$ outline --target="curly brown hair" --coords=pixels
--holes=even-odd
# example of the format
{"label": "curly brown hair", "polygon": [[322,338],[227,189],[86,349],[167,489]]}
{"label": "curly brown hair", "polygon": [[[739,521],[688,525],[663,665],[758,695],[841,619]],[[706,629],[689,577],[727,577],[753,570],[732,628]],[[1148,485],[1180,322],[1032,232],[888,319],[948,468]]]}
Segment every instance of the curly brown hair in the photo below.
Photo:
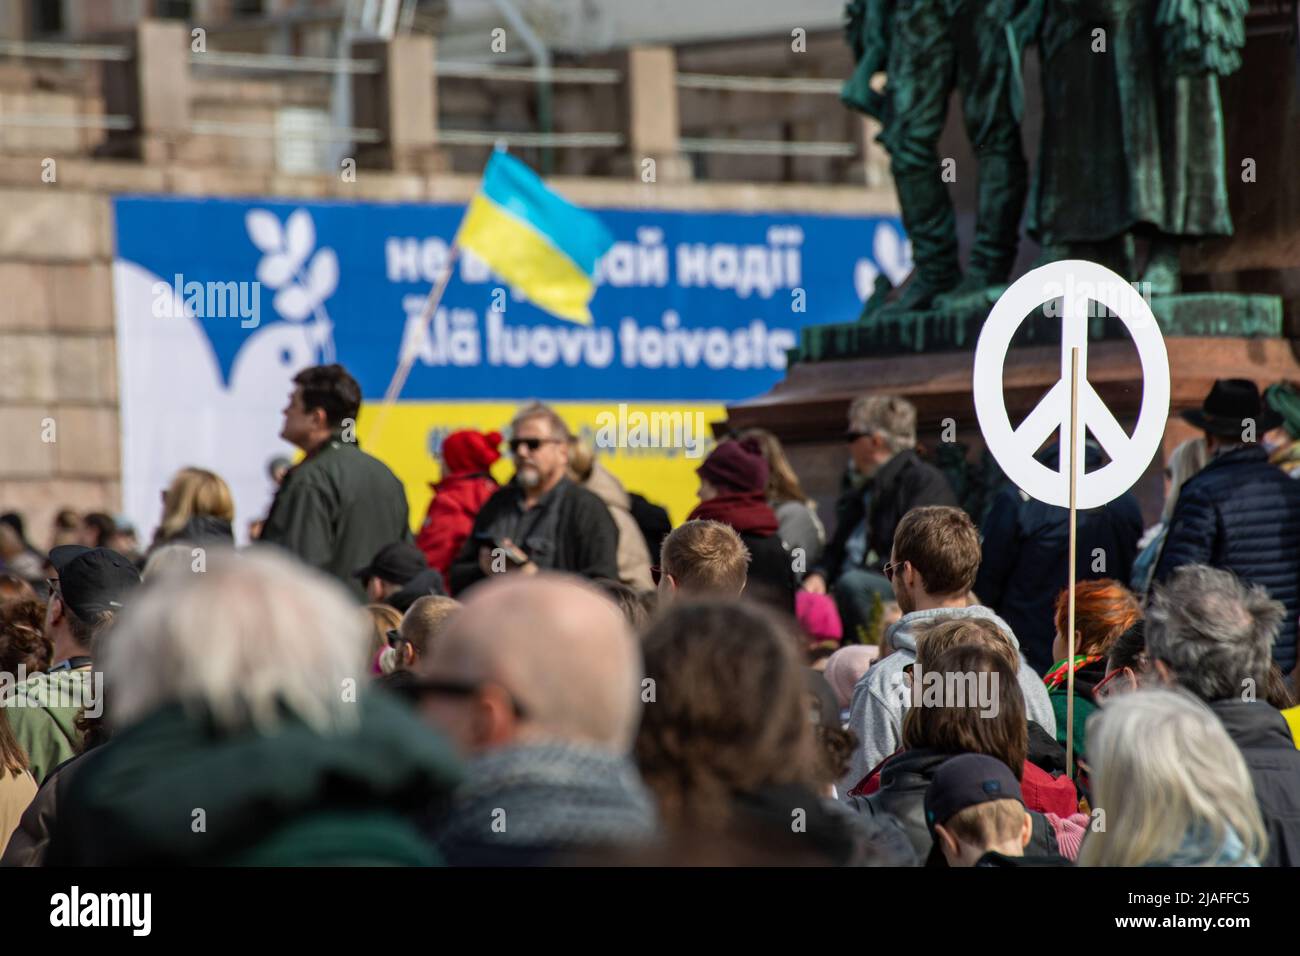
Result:
{"label": "curly brown hair", "polygon": [[807,685],[796,638],[756,606],[734,601],[691,601],[672,604],[650,623],[643,640],[645,672],[656,697],[646,704],[634,751],[644,779],[656,798],[666,824],[698,832],[724,830],[732,817],[734,797],[773,785],[798,784],[816,791],[822,772],[807,703]]}
{"label": "curly brown hair", "polygon": [[53,650],[52,644],[44,635],[45,604],[37,600],[17,600],[0,603],[0,672],[15,674],[21,665],[28,674],[47,670],[51,662]]}

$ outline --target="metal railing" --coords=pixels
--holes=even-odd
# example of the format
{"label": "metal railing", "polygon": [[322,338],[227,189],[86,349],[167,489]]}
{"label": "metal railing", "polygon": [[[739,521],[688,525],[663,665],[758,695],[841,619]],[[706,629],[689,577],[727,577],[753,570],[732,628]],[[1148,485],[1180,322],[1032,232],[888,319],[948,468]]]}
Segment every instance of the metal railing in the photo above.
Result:
{"label": "metal railing", "polygon": [[833,79],[789,77],[760,77],[756,76],[686,73],[677,73],[676,86],[685,89],[787,94],[839,95],[842,85],[841,81]]}
{"label": "metal railing", "polygon": [[[189,53],[189,64],[208,69],[273,73],[376,75],[384,68],[379,60],[240,52],[215,50]],[[473,62],[434,61],[436,77],[520,83],[613,86],[625,82],[625,72],[616,68],[512,66]],[[452,147],[480,147],[500,144],[519,147],[586,149],[621,149],[628,141],[621,131],[535,132],[438,128],[437,144]],[[738,139],[682,136],[678,148],[686,154],[850,158],[859,154],[861,145],[851,142]],[[839,95],[841,84],[837,79],[715,74],[683,72],[674,76],[677,89],[779,95]],[[382,142],[381,130],[343,126],[287,129],[265,124],[196,120],[188,128],[192,135],[285,140],[373,143]],[[54,43],[0,40],[0,56],[77,61],[124,62],[131,59],[134,51],[125,45]],[[0,115],[0,128],[98,129],[122,132],[136,128],[136,118],[125,115]]]}
{"label": "metal railing", "polygon": [[356,60],[322,57],[218,51],[190,52],[190,64],[224,69],[329,74],[341,72],[352,74],[378,74],[382,66],[375,60]]}
{"label": "metal railing", "polygon": [[63,43],[30,42],[10,40],[0,40],[0,55],[27,58],[71,60],[122,61],[130,60],[131,52],[127,47],[118,45],[90,45]]}
{"label": "metal railing", "polygon": [[617,85],[623,81],[623,73],[617,69],[601,68],[553,67],[544,70],[531,66],[499,66],[469,62],[435,61],[435,74],[441,78],[483,79],[510,82],[601,85]]}
{"label": "metal railing", "polygon": [[858,154],[858,145],[851,143],[828,141],[806,141],[796,142],[776,140],[762,140],[682,137],[679,141],[679,148],[685,153],[812,157],[852,157]]}
{"label": "metal railing", "polygon": [[49,114],[41,115],[13,115],[0,113],[0,128],[12,127],[19,128],[97,129],[116,130],[129,130],[135,127],[134,118],[126,115],[94,115],[90,114],[70,115]]}
{"label": "metal railing", "polygon": [[437,132],[437,140],[440,145],[462,146],[493,146],[499,142],[509,146],[549,148],[619,148],[625,144],[626,138],[622,133],[598,132],[544,133],[526,132],[502,132],[440,128]]}
{"label": "metal railing", "polygon": [[259,124],[196,120],[191,123],[189,129],[191,134],[242,138],[279,139],[337,142],[378,143],[383,139],[379,130],[365,128],[333,127],[286,129],[264,124]]}

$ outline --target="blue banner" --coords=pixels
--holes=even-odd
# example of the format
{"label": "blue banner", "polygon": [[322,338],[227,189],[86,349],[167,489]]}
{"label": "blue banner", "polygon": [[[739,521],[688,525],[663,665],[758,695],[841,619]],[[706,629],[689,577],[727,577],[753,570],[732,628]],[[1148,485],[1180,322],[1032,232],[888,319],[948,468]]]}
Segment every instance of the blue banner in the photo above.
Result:
{"label": "blue banner", "polygon": [[[344,361],[370,399],[381,396],[405,348],[416,357],[403,400],[429,400],[543,397],[572,400],[624,398],[738,400],[761,393],[779,381],[801,326],[854,319],[878,268],[897,280],[910,265],[898,221],[888,217],[599,210],[617,243],[599,262],[591,328],[579,328],[550,316],[504,286],[472,255],[460,256],[435,320],[422,336],[415,318],[448,261],[449,245],[464,208],[448,205],[307,203],[119,197],[116,202],[118,256],[155,274],[200,322],[215,354],[221,379],[228,384],[236,357],[256,328],[280,321],[304,326],[304,340],[322,359],[330,353]],[[230,315],[231,282],[246,301],[243,311]]]}
{"label": "blue banner", "polygon": [[[309,365],[341,361],[359,381],[365,398],[358,435],[406,483],[415,525],[427,504],[442,437],[457,428],[503,429],[520,399],[552,401],[577,433],[585,435],[619,407],[715,421],[726,404],[761,394],[779,382],[801,326],[854,319],[879,273],[898,283],[910,269],[910,251],[896,219],[885,217],[595,209],[617,241],[597,263],[591,326],[564,321],[526,302],[469,253],[456,256],[442,303],[429,323],[418,321],[427,296],[447,269],[463,206],[122,196],[115,199],[117,255],[114,266],[125,510],[145,532],[158,518],[158,494],[178,468],[191,465],[216,469],[233,487],[241,531],[264,513],[273,491],[266,464],[294,450],[277,436],[295,372]],[[676,447],[602,449],[608,467],[633,490],[650,490],[681,520],[692,506],[698,462]],[[380,400],[404,355],[412,360],[411,373],[386,426],[377,427]]]}

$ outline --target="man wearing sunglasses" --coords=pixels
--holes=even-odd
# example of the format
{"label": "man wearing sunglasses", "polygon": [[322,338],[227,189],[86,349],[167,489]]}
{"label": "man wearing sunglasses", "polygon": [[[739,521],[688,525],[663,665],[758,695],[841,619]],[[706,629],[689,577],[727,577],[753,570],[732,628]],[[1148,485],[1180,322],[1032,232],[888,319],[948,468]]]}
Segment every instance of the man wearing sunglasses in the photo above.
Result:
{"label": "man wearing sunglasses", "polygon": [[510,426],[510,450],[517,468],[513,479],[490,498],[476,516],[472,532],[451,567],[451,590],[456,594],[480,580],[499,573],[535,574],[540,570],[562,570],[590,578],[619,579],[617,560],[618,530],[603,501],[566,477],[571,436],[564,421],[548,406],[536,402],[521,409]]}
{"label": "man wearing sunglasses", "polygon": [[916,451],[916,408],[901,396],[860,396],[850,405],[846,438],[850,460],[849,479],[836,507],[836,528],[819,561],[804,578],[802,590],[834,594],[846,635],[856,635],[870,619],[877,596],[886,603],[894,600],[891,586],[882,571],[889,558],[895,529],[905,514],[915,507],[958,504],[945,476],[935,467],[921,460]]}
{"label": "man wearing sunglasses", "polygon": [[449,739],[467,759],[465,778],[453,795],[448,814],[438,822],[434,840],[451,865],[542,865],[574,852],[627,845],[647,839],[655,829],[653,804],[629,755],[640,716],[642,664],[639,645],[618,609],[593,587],[567,576],[545,574],[535,577],[501,575],[474,590],[417,666],[417,679],[408,689],[426,720]]}

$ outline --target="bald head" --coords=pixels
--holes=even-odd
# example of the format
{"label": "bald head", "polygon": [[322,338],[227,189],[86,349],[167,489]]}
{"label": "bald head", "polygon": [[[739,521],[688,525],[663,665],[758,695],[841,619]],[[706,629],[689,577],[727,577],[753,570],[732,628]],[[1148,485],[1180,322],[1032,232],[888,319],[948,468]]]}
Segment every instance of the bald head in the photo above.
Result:
{"label": "bald head", "polygon": [[[546,574],[535,576],[504,575],[477,586],[430,651],[422,671],[431,679],[497,685],[513,699],[517,719],[511,735],[519,740],[560,740],[606,747],[623,753],[630,747],[639,714],[640,650],[621,613],[602,593],[576,578]],[[482,727],[465,725],[447,728],[471,749],[507,742],[499,733],[481,734]],[[443,710],[444,724],[466,716]]]}

